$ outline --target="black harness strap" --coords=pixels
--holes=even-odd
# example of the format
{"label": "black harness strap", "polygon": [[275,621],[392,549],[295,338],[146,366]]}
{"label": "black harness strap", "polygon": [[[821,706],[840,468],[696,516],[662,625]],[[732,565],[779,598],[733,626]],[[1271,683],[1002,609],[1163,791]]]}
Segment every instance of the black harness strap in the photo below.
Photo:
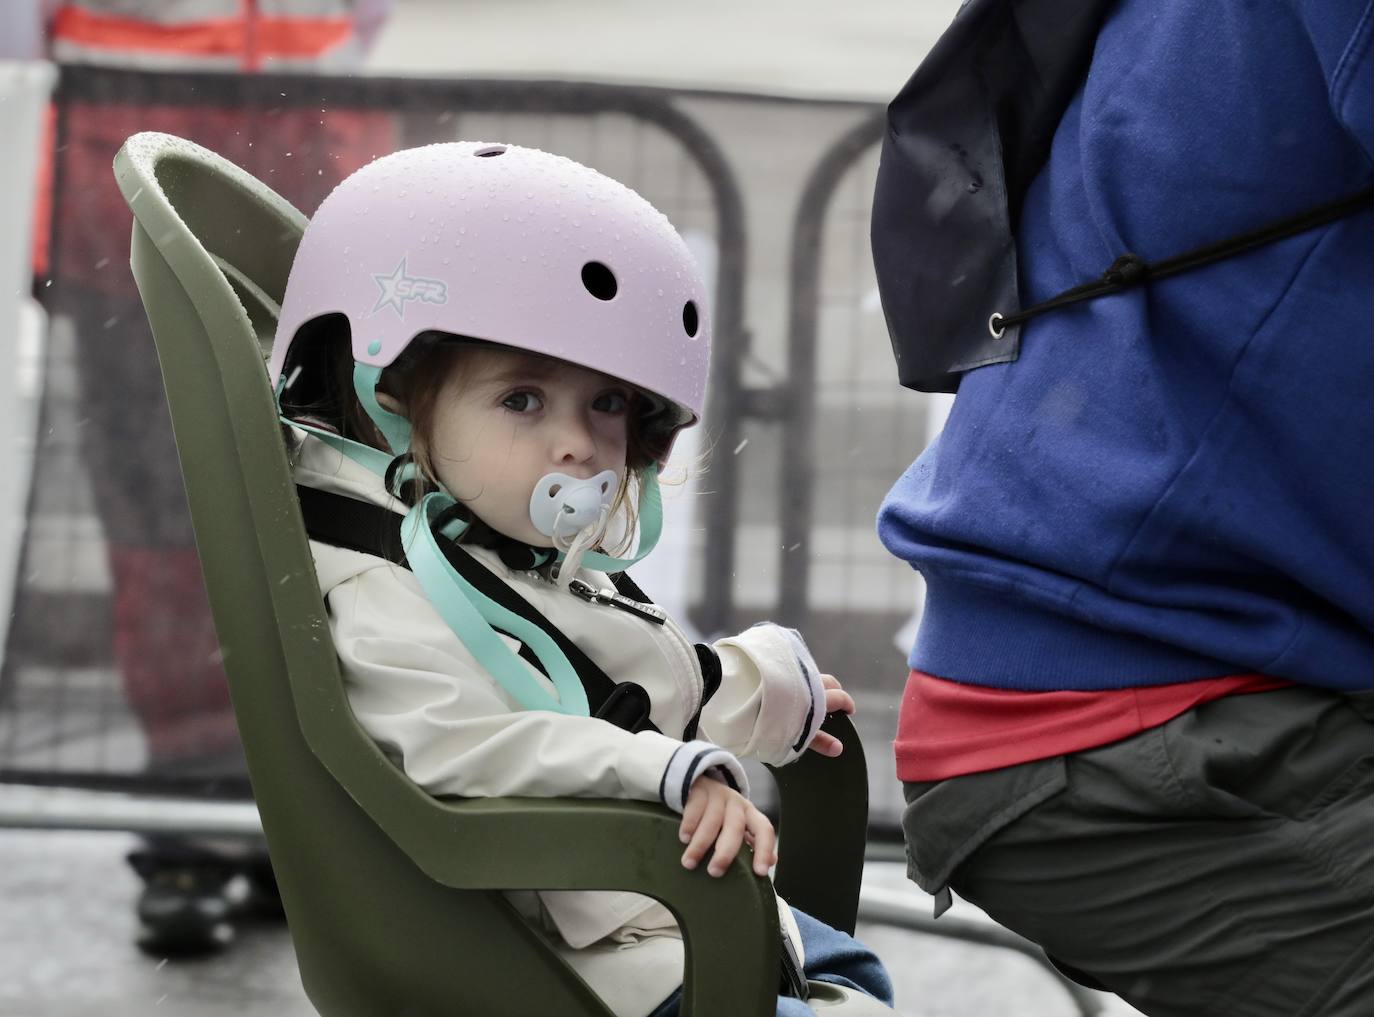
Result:
{"label": "black harness strap", "polygon": [[401,516],[376,506],[337,494],[298,484],[296,490],[307,532],[310,538],[319,542],[383,558],[408,569],[400,533]]}
{"label": "black harness strap", "polygon": [[[479,593],[542,630],[556,643],[576,672],[587,695],[592,714],[631,731],[658,730],[648,718],[648,696],[634,683],[615,683],[581,649],[528,602],[452,540],[438,540],[438,545],[448,561]],[[297,484],[297,491],[308,536],[320,542],[376,556],[408,569],[400,532],[403,516],[386,509],[337,494]],[[520,655],[545,672],[533,651],[510,633],[504,633],[521,643]]]}
{"label": "black harness strap", "polygon": [[[709,643],[696,643],[694,647],[702,675],[704,688],[701,703],[684,730],[683,739],[688,742],[696,737],[703,710],[720,687],[723,676],[722,666],[717,651]],[[625,571],[609,574],[611,582],[621,596],[645,604],[653,603]]]}
{"label": "black harness strap", "polygon": [[642,604],[653,604],[652,600],[643,592],[631,578],[627,572],[622,571],[608,575],[617,592],[630,599]]}

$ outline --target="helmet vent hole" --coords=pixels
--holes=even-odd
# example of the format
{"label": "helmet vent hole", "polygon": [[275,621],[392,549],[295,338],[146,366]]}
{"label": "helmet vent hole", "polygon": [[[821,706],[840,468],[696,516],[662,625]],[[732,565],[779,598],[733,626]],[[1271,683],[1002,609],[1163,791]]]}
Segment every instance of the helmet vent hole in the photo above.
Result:
{"label": "helmet vent hole", "polygon": [[618,284],[614,274],[609,267],[600,262],[593,261],[585,264],[581,272],[581,277],[585,287],[590,294],[599,300],[610,301],[615,297],[618,289]]}
{"label": "helmet vent hole", "polygon": [[506,148],[501,146],[494,146],[481,149],[474,153],[475,157],[488,158],[499,156],[506,152]]}
{"label": "helmet vent hole", "polygon": [[689,337],[696,337],[699,327],[699,318],[697,308],[694,301],[689,300],[685,303],[682,316],[684,328],[686,333]]}

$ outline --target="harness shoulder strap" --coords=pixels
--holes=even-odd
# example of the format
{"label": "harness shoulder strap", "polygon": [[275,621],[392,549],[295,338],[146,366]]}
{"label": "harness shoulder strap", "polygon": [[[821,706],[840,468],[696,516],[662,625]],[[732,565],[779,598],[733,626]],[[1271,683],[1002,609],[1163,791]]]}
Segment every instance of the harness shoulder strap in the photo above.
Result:
{"label": "harness shoulder strap", "polygon": [[[703,693],[700,705],[684,730],[683,740],[690,741],[696,738],[702,712],[721,685],[723,674],[719,656],[712,645],[703,642],[694,645],[703,679]],[[625,571],[608,574],[611,582],[620,595],[636,602],[648,605],[654,603],[638,586]]]}
{"label": "harness shoulder strap", "polygon": [[296,490],[308,536],[319,542],[380,557],[400,566],[409,568],[400,537],[399,516],[380,507],[341,495],[298,484]]}
{"label": "harness shoulder strap", "polygon": [[[586,693],[592,714],[631,731],[658,730],[648,718],[648,696],[634,683],[615,683],[593,660],[537,609],[453,541],[443,540],[438,543],[448,562],[482,595],[544,631],[558,646],[576,672]],[[402,517],[393,511],[333,493],[297,484],[297,491],[308,535],[319,542],[377,556],[409,569],[400,534]],[[521,640],[520,656],[545,672],[535,653]]]}
{"label": "harness shoulder strap", "polygon": [[617,592],[623,596],[642,604],[650,605],[654,602],[643,592],[625,571],[609,573],[608,576]]}

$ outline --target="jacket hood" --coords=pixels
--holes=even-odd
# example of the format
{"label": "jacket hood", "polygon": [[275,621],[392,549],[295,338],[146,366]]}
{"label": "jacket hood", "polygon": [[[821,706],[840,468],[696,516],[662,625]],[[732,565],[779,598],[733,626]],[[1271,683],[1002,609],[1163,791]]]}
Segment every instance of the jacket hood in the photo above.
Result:
{"label": "jacket hood", "polygon": [[387,492],[381,478],[313,435],[293,427],[297,450],[293,457],[294,473],[297,483],[378,506],[403,515],[409,511],[407,505]]}

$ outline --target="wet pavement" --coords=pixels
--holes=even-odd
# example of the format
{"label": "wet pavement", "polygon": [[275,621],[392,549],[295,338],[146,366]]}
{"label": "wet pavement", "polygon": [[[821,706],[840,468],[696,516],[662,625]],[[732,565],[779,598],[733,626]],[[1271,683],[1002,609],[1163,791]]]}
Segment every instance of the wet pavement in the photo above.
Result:
{"label": "wet pavement", "polygon": [[[123,859],[136,842],[130,834],[4,830],[0,836],[0,1015],[7,1017],[143,1017],[163,1013],[187,1017],[311,1017],[314,1013],[300,986],[288,934],[281,923],[246,925],[229,949],[210,959],[177,962],[143,955],[135,946],[133,903],[140,884]],[[1077,1012],[1069,997],[1041,967],[1014,953],[886,927],[861,924],[860,937],[881,955],[894,975],[900,1008],[911,1017],[967,1017],[991,1013],[1025,1017],[1068,1017]],[[905,883],[898,864],[870,864],[869,882],[893,889],[906,888],[913,900],[929,900]],[[1104,1015],[1122,1017],[1135,1012],[1114,1000]],[[975,918],[973,910],[960,902],[953,913]]]}
{"label": "wet pavement", "polygon": [[289,939],[283,924],[246,929],[230,950],[212,960],[173,962],[145,956],[134,945],[136,926],[133,905],[140,883],[123,858],[137,841],[125,833],[0,832],[0,898],[4,903],[0,929],[0,1013],[8,1017],[118,1017],[164,1013],[188,1017],[225,1017],[248,1014],[305,1017],[315,1014],[299,985]]}

